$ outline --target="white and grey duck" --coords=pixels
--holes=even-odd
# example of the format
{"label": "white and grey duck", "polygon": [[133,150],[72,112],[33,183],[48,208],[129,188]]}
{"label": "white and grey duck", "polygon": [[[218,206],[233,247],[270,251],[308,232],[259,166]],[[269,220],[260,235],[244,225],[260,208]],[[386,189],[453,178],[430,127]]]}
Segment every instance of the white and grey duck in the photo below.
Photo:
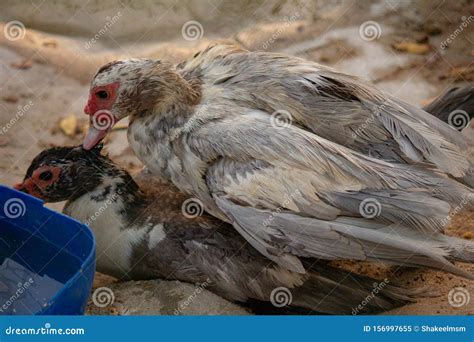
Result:
{"label": "white and grey duck", "polygon": [[448,237],[443,234],[453,212],[474,207],[473,179],[474,165],[465,152],[470,142],[456,130],[423,110],[383,92],[362,80],[300,58],[267,52],[253,52],[229,45],[214,45],[195,55],[193,59],[176,66],[166,62],[147,59],[131,59],[112,62],[100,68],[91,83],[89,99],[85,111],[94,123],[105,116],[111,125],[92,125],[84,141],[84,148],[90,149],[104,137],[115,122],[129,115],[128,140],[135,153],[154,175],[171,182],[183,192],[200,200],[208,213],[231,224],[260,253],[285,268],[304,274],[306,270],[301,258],[375,260],[403,265],[435,267],[473,279],[473,275],[453,265],[452,260],[474,263],[474,243]]}

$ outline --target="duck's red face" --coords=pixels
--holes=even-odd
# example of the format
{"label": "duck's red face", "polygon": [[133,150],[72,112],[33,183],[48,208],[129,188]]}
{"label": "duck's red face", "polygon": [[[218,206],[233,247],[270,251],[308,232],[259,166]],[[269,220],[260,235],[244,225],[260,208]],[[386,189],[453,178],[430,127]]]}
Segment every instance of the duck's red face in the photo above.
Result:
{"label": "duck's red face", "polygon": [[42,151],[39,155],[34,158],[25,175],[23,182],[15,185],[14,188],[41,199],[46,202],[55,202],[67,200],[81,195],[94,188],[99,182],[102,176],[102,171],[107,164],[104,162],[104,158],[99,154],[103,144],[98,144],[95,148],[90,151],[86,151],[81,146],[73,147],[56,147]]}
{"label": "duck's red face", "polygon": [[117,81],[112,83],[91,88],[88,101],[86,107],[85,105],[84,112],[88,115],[92,115],[100,110],[106,110],[111,111],[114,104],[117,98],[118,93],[118,89],[120,85],[120,81]]}
{"label": "duck's red face", "polygon": [[22,191],[41,199],[47,199],[47,194],[55,183],[59,180],[61,173],[61,167],[45,165],[38,168],[32,172],[31,176],[27,178],[21,183],[14,185],[14,188],[20,191]]}
{"label": "duck's red face", "polygon": [[90,91],[88,102],[84,109],[85,114],[90,115],[90,128],[84,140],[83,145],[85,149],[91,149],[103,139],[117,121],[116,117],[113,112],[118,95],[118,90],[121,82],[117,81],[108,84],[92,87]]}
{"label": "duck's red face", "polygon": [[89,150],[102,140],[111,129],[116,122],[129,115],[133,115],[138,112],[143,104],[149,102],[149,91],[148,96],[140,91],[144,89],[150,90],[142,84],[148,80],[147,76],[160,62],[144,59],[129,59],[109,63],[100,68],[92,81],[88,101],[84,109],[85,113],[90,116],[90,128],[83,142],[84,149]]}

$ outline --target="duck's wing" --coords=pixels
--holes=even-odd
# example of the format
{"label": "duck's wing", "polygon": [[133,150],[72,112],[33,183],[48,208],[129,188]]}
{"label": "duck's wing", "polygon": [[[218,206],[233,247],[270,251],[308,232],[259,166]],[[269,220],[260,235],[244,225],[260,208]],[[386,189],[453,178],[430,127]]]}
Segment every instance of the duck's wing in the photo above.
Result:
{"label": "duck's wing", "polygon": [[[388,226],[392,225],[396,235],[396,225],[408,226],[429,240],[448,222],[450,209],[473,194],[469,189],[441,174],[413,166],[387,163],[362,155],[294,126],[275,128],[272,124],[268,113],[253,112],[228,119],[210,121],[192,132],[186,139],[187,149],[207,165],[202,177],[196,180],[195,194],[200,198],[211,197],[243,236],[257,249],[269,258],[290,269],[301,271],[301,266],[295,256],[323,258],[364,259],[373,258],[400,263],[401,259],[414,253],[415,243],[391,236],[385,244],[383,234],[379,234],[373,229],[364,229],[353,222],[338,222],[340,216],[350,216],[357,222],[362,218],[367,226],[371,222]],[[419,245],[423,250],[420,255],[431,255],[424,260],[421,256],[412,258],[408,263],[448,267],[449,248],[445,246],[424,249]],[[366,244],[360,244],[359,239],[365,240]],[[433,193],[433,184],[437,191]]]}
{"label": "duck's wing", "polygon": [[465,143],[457,131],[422,110],[384,93],[357,78],[342,74],[309,61],[284,55],[246,51],[231,46],[217,45],[204,51],[184,66],[183,73],[190,77],[194,75],[202,79],[208,91],[215,95],[251,109],[262,110],[277,116],[290,116],[292,121],[302,128],[313,132],[322,137],[365,154],[391,161],[408,162],[428,162],[434,164],[440,169],[456,177],[463,177],[470,166],[462,150]]}
{"label": "duck's wing", "polygon": [[[180,229],[185,230],[187,234],[180,234],[180,238],[187,252],[185,259],[186,266],[197,267],[207,278],[205,285],[214,292],[234,301],[244,302],[251,299],[267,302],[275,299],[275,289],[285,288],[286,294],[291,297],[288,301],[288,305],[310,309],[315,311],[336,314],[349,314],[354,307],[373,290],[373,285],[376,280],[350,272],[330,267],[325,263],[318,263],[314,260],[306,260],[305,265],[308,270],[307,274],[301,274],[290,271],[271,262],[250,246],[246,242],[230,225],[216,227],[213,221],[209,222],[209,226],[201,229],[198,237],[193,233],[192,222]],[[384,282],[383,287],[387,286],[379,295],[374,297],[374,305],[368,308],[365,313],[390,309],[412,300],[418,292],[392,286]],[[339,295],[330,296],[331,292]],[[164,254],[161,250],[159,255]]]}

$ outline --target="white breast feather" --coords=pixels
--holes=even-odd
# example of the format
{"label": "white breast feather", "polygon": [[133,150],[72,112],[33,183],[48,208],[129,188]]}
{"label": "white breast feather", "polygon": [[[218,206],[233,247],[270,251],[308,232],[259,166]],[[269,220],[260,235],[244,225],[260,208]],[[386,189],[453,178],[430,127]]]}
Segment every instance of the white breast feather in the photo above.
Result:
{"label": "white breast feather", "polygon": [[164,230],[163,224],[158,224],[153,227],[149,234],[148,248],[151,250],[152,249],[167,236]]}
{"label": "white breast feather", "polygon": [[84,195],[71,203],[64,212],[68,215],[83,223],[87,223],[93,231],[96,240],[97,270],[103,273],[115,275],[120,277],[130,270],[131,265],[130,260],[133,245],[141,240],[146,233],[146,228],[140,229],[125,229],[123,220],[119,213],[123,208],[123,203],[119,200],[112,202],[113,194],[103,201],[98,202],[91,199],[91,197],[101,195],[102,189]]}

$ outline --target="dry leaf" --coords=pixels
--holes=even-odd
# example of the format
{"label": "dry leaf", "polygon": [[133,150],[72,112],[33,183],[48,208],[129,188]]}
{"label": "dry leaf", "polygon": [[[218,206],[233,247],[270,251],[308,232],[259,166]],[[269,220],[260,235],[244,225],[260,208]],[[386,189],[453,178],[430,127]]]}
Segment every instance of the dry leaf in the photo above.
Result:
{"label": "dry leaf", "polygon": [[451,70],[450,76],[454,78],[455,78],[455,80],[474,81],[474,67],[472,66],[465,66],[461,67],[456,67]]}
{"label": "dry leaf", "polygon": [[4,147],[8,145],[9,143],[9,139],[6,137],[0,136],[0,147]]}
{"label": "dry leaf", "polygon": [[420,54],[420,55],[428,53],[430,50],[430,46],[428,45],[429,44],[404,41],[404,42],[397,43],[393,44],[393,48],[399,51],[414,54]]}
{"label": "dry leaf", "polygon": [[124,130],[128,129],[128,123],[124,122],[120,123],[119,123],[113,126],[112,130],[116,131],[119,130]]}
{"label": "dry leaf", "polygon": [[66,135],[70,137],[72,137],[76,134],[77,126],[77,117],[73,114],[71,114],[66,117],[61,119],[59,123],[59,126],[62,132]]}
{"label": "dry leaf", "polygon": [[57,41],[55,40],[47,40],[42,43],[42,45],[45,47],[53,47],[53,48],[57,47]]}
{"label": "dry leaf", "polygon": [[8,95],[1,98],[6,102],[11,103],[17,103],[19,99],[17,99],[19,98],[13,95]]}
{"label": "dry leaf", "polygon": [[14,68],[24,70],[29,69],[32,67],[33,63],[31,59],[26,59],[19,63],[11,63],[11,66]]}

